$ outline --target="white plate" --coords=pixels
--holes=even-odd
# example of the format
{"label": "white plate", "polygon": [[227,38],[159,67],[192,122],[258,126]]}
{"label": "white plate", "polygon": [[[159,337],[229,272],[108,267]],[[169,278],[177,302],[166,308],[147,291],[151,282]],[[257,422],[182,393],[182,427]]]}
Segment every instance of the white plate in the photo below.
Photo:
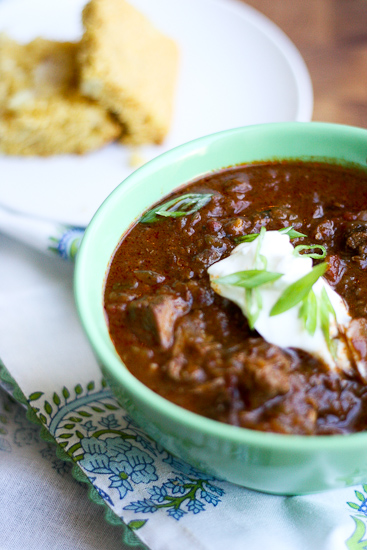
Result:
{"label": "white plate", "polygon": [[[140,154],[146,160],[189,140],[217,131],[257,123],[288,121],[309,121],[312,115],[313,97],[309,74],[301,56],[291,41],[269,20],[252,8],[236,0],[130,0],[132,4],[146,14],[156,26],[176,40],[180,49],[181,61],[174,117],[172,128],[163,145],[142,148]],[[99,151],[83,156],[65,155],[46,158],[28,158],[0,156],[0,204],[34,215],[78,225],[86,225],[98,207],[110,192],[131,173],[131,151],[120,145],[112,144]],[[85,0],[3,0],[0,4],[0,29],[21,41],[28,41],[38,35],[57,40],[77,40],[82,32],[80,16]]]}

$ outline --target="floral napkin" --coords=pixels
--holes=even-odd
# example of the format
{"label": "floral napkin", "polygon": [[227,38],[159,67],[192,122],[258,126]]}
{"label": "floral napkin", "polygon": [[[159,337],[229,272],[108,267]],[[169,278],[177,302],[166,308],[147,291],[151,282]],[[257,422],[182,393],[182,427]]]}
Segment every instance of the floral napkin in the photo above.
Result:
{"label": "floral napkin", "polygon": [[[93,500],[103,502],[108,510],[107,518],[110,523],[123,523],[125,547],[147,547],[153,550],[216,550],[228,546],[231,550],[267,548],[274,550],[310,550],[315,548],[361,550],[367,547],[367,485],[358,485],[315,495],[288,497],[261,494],[209,476],[174,457],[150,439],[119,405],[101,377],[100,371],[81,328],[73,300],[73,264],[29,249],[5,237],[0,237],[0,355],[2,362],[2,386],[28,407],[28,417],[41,424],[43,438],[57,443],[58,455],[74,465],[74,476],[90,485],[89,494]],[[0,457],[9,451],[5,429],[0,416]],[[367,474],[367,470],[356,474],[355,484]]]}
{"label": "floral napkin", "polygon": [[122,526],[112,526],[103,520],[104,510],[102,506],[97,506],[87,498],[87,484],[75,480],[71,474],[72,464],[56,456],[56,446],[40,437],[40,426],[27,420],[25,408],[16,402],[4,391],[0,389],[0,507],[1,511],[0,546],[2,550],[71,550],[125,550],[129,548],[121,542]]}

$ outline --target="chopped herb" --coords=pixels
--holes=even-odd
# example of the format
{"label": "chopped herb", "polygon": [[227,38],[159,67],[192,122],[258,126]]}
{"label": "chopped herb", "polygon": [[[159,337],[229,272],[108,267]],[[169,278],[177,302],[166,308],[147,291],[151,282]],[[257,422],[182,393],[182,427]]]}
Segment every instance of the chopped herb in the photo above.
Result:
{"label": "chopped herb", "polygon": [[274,316],[282,313],[290,309],[302,301],[308,294],[317,280],[325,273],[329,265],[325,262],[315,266],[310,272],[287,287],[273,307],[270,312],[270,316]]}
{"label": "chopped herb", "polygon": [[234,238],[235,242],[240,243],[249,242],[253,242],[259,235],[259,233],[254,233],[246,235]]}
{"label": "chopped herb", "polygon": [[323,288],[321,292],[320,299],[319,316],[320,314],[320,324],[326,343],[331,353],[335,358],[335,348],[334,343],[330,335],[330,314],[336,321],[336,314],[325,288]]}
{"label": "chopped herb", "polygon": [[253,329],[262,308],[262,298],[259,287],[267,283],[275,281],[284,275],[281,273],[266,271],[267,263],[267,259],[264,255],[260,254],[261,248],[266,231],[266,227],[262,227],[258,235],[259,239],[256,248],[254,262],[256,269],[240,271],[227,276],[216,279],[216,283],[240,287],[245,288],[245,305],[246,315],[250,328]]}
{"label": "chopped herb", "polygon": [[317,324],[318,305],[316,296],[312,288],[304,299],[303,299],[299,314],[299,317],[303,320],[305,328],[310,335],[313,336],[316,330]]}
{"label": "chopped herb", "polygon": [[[292,226],[289,226],[278,230],[279,233],[288,235],[290,239],[305,237],[307,236],[295,230],[294,230]],[[253,233],[251,234],[245,235],[235,238],[235,242],[239,243],[248,242],[253,242],[259,235],[259,233]],[[266,232],[266,230],[263,226],[261,229],[265,229]]]}
{"label": "chopped herb", "polygon": [[213,195],[212,193],[192,193],[188,194],[182,195],[155,207],[144,214],[140,219],[140,223],[151,223],[160,220],[159,216],[164,217],[173,217],[173,218],[185,216],[194,213],[206,205],[210,200]]}
{"label": "chopped herb", "polygon": [[306,237],[307,235],[304,234],[297,231],[292,227],[294,226],[291,226],[283,228],[277,231],[282,234],[286,234],[288,235],[290,239]]}
{"label": "chopped herb", "polygon": [[246,314],[248,321],[250,329],[254,329],[255,324],[259,316],[260,312],[262,308],[262,298],[258,288],[252,289],[245,289],[245,296]]}
{"label": "chopped herb", "polygon": [[327,252],[325,247],[321,245],[299,245],[295,247],[294,252],[295,255],[301,255],[300,252],[302,250],[308,250],[319,249],[323,252],[321,254],[319,253],[302,254],[302,256],[309,257],[315,259],[322,259],[326,257]]}
{"label": "chopped herb", "polygon": [[261,247],[263,243],[264,237],[266,232],[266,228],[262,226],[258,237],[258,241],[257,245],[254,259],[255,267],[259,269],[259,263],[262,262],[262,268],[266,270],[267,264],[267,260],[265,256],[260,254]]}
{"label": "chopped herb", "polygon": [[272,272],[264,270],[249,270],[245,271],[240,271],[227,276],[222,277],[215,280],[216,283],[241,287],[248,289],[251,289],[276,280],[282,277],[283,273]]}

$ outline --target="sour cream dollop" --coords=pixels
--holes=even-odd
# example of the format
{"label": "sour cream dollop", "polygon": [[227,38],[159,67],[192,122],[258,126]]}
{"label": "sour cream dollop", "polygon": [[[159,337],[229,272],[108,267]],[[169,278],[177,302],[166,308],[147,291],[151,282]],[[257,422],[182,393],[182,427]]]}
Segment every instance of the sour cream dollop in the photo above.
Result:
{"label": "sour cream dollop", "polygon": [[300,315],[301,302],[278,315],[271,316],[270,312],[286,288],[311,272],[313,265],[312,258],[296,253],[288,235],[275,231],[267,231],[253,241],[239,244],[228,257],[213,264],[208,269],[211,285],[215,292],[237,304],[248,318],[248,302],[245,288],[231,284],[220,284],[217,279],[243,271],[259,269],[259,258],[268,271],[283,274],[277,280],[263,284],[257,287],[261,297],[258,315],[253,327],[268,342],[283,348],[296,348],[301,349],[319,358],[332,369],[339,368],[348,372],[352,369],[348,355],[348,349],[344,336],[351,321],[346,303],[321,276],[312,287],[317,300],[321,299],[321,294],[324,288],[336,315],[330,315],[329,322],[330,337],[334,343],[335,350],[332,354],[318,318],[315,331],[312,335],[307,331],[304,321]]}

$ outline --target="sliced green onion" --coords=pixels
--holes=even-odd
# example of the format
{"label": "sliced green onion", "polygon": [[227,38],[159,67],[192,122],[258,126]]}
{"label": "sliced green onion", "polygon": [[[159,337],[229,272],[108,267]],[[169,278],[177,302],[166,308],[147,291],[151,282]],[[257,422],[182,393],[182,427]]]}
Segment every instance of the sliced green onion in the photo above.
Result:
{"label": "sliced green onion", "polygon": [[287,287],[273,307],[270,312],[270,316],[274,316],[282,313],[292,308],[304,299],[310,291],[318,279],[325,273],[328,268],[328,264],[324,262],[313,267],[312,271],[307,274]]}
{"label": "sliced green onion", "polygon": [[246,314],[248,321],[250,329],[254,329],[255,324],[259,316],[262,306],[262,300],[261,295],[258,288],[253,289],[245,289],[245,296]]}
{"label": "sliced green onion", "polygon": [[[326,257],[327,252],[325,247],[321,245],[299,245],[294,248],[294,254],[296,255],[308,257],[315,259],[322,259]],[[314,249],[319,249],[323,252],[320,254],[321,253],[300,254],[301,249],[302,250],[311,250]]]}
{"label": "sliced green onion", "polygon": [[297,231],[292,227],[294,226],[291,226],[283,228],[277,231],[282,234],[286,234],[288,235],[290,239],[306,237],[307,235],[304,234]]}
{"label": "sliced green onion", "polygon": [[321,302],[327,311],[336,319],[336,314],[334,308],[332,304],[325,288],[323,288],[321,292]]}
{"label": "sliced green onion", "polygon": [[255,323],[257,319],[263,306],[263,302],[261,293],[259,287],[258,289],[257,287],[253,289],[253,293],[255,294],[256,304],[257,309],[257,313]]}
{"label": "sliced green onion", "polygon": [[262,263],[263,269],[265,270],[267,269],[267,265],[268,261],[266,257],[267,256],[265,256],[261,254],[259,254],[259,259]]}
{"label": "sliced green onion", "polygon": [[267,260],[264,256],[260,254],[261,246],[262,246],[266,231],[266,227],[261,227],[260,234],[259,232],[258,240],[256,248],[255,255],[254,259],[255,267],[260,268],[259,264],[261,261],[262,265],[263,263],[262,268],[266,270]]}
{"label": "sliced green onion", "polygon": [[320,295],[319,307],[320,313],[320,325],[326,342],[330,352],[334,358],[336,353],[335,344],[331,337],[330,332],[330,314],[336,321],[336,314],[329,297],[324,287]]}
{"label": "sliced green onion", "polygon": [[259,235],[259,233],[254,233],[246,235],[234,238],[235,242],[240,243],[249,242],[253,242]]}
{"label": "sliced green onion", "polygon": [[318,308],[317,299],[315,294],[312,288],[307,295],[303,300],[300,308],[299,317],[303,320],[304,326],[308,333],[313,336],[316,330],[317,324],[317,318]]}
{"label": "sliced green onion", "polygon": [[188,194],[182,195],[155,207],[144,214],[140,219],[140,223],[151,223],[159,220],[159,216],[164,217],[174,217],[172,218],[180,217],[194,213],[206,205],[210,200],[213,195],[212,193],[192,193]]}
{"label": "sliced green onion", "polygon": [[215,282],[220,284],[236,286],[245,288],[250,289],[257,287],[276,280],[283,276],[283,273],[272,272],[264,270],[249,270],[245,271],[240,271],[227,276],[222,277],[215,280]]}
{"label": "sliced green onion", "polygon": [[[293,226],[289,226],[278,230],[279,233],[288,235],[290,239],[306,237],[306,235],[299,232],[293,229]],[[251,234],[245,235],[235,238],[235,242],[239,243],[248,242],[253,242],[259,235],[259,233],[253,233]]]}

